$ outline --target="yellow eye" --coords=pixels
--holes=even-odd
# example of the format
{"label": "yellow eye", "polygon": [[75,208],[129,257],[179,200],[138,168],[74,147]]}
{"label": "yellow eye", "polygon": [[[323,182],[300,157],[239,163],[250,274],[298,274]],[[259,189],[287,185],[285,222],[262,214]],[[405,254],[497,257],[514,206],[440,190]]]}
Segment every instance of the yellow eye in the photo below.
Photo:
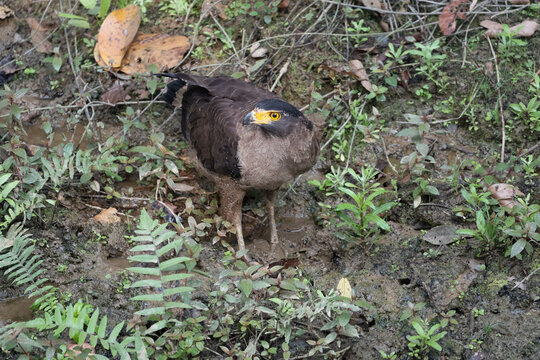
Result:
{"label": "yellow eye", "polygon": [[281,118],[281,114],[277,112],[272,112],[269,114],[271,119],[274,121],[276,121],[280,119]]}

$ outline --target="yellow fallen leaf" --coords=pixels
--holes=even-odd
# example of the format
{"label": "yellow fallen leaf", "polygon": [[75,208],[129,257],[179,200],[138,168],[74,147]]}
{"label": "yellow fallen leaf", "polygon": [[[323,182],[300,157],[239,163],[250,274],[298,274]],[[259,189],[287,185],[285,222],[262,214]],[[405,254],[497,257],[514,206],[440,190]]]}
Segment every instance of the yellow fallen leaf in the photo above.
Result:
{"label": "yellow fallen leaf", "polygon": [[109,208],[103,210],[97,215],[93,217],[93,219],[103,224],[107,224],[120,222],[122,220],[115,214],[117,213],[117,209],[113,208]]}
{"label": "yellow fallen leaf", "polygon": [[93,52],[99,65],[104,66],[109,66],[113,68],[117,68],[121,66],[122,60],[127,50],[135,36],[139,27],[141,19],[141,15],[140,8],[135,5],[131,5],[124,8],[113,11],[106,17],[101,26],[99,32],[96,46],[98,50]]}
{"label": "yellow fallen leaf", "polygon": [[352,299],[352,289],[350,284],[347,278],[344,277],[339,280],[337,287],[337,289],[341,296],[351,299]]}
{"label": "yellow fallen leaf", "polygon": [[190,47],[189,41],[187,37],[179,35],[155,34],[142,34],[138,33],[131,44],[124,57],[120,71],[130,75],[139,72],[147,72],[147,66],[153,64],[157,66],[159,71],[176,66]]}

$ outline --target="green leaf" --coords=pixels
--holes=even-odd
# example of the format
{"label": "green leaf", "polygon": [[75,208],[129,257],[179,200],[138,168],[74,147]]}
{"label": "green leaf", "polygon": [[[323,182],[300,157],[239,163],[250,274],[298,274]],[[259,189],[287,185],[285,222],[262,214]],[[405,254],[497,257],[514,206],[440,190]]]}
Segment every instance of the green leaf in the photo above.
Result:
{"label": "green leaf", "polygon": [[195,290],[194,288],[185,286],[181,286],[183,287],[178,287],[170,289],[166,289],[163,291],[163,295],[165,296],[169,296],[182,293],[191,292]]}
{"label": "green leaf", "polygon": [[395,136],[413,137],[415,137],[419,136],[419,132],[417,128],[406,128],[402,130]]}
{"label": "green leaf", "polygon": [[7,173],[6,174],[0,175],[0,187],[3,184],[10,178],[11,174]]}
{"label": "green leaf", "polygon": [[190,278],[195,274],[187,273],[179,273],[175,274],[167,275],[162,277],[162,281],[165,283],[166,282],[182,280]]}
{"label": "green leaf", "polygon": [[[90,28],[90,24],[89,23],[86,19],[72,19],[68,20],[68,25],[69,25],[80,28],[88,29]],[[54,60],[53,62],[53,67],[54,65]],[[60,64],[61,66],[61,61]]]}
{"label": "green leaf", "polygon": [[152,268],[134,267],[130,267],[125,270],[127,270],[136,273],[147,275],[160,276],[161,272],[158,268]]}
{"label": "green leaf", "polygon": [[526,246],[527,242],[525,239],[519,239],[518,241],[513,244],[511,248],[510,255],[512,257],[514,257],[520,254]]}
{"label": "green leaf", "polygon": [[158,257],[155,255],[136,255],[128,257],[128,260],[136,262],[151,263],[157,263],[158,261]]}
{"label": "green leaf", "polygon": [[419,336],[420,335],[421,337],[425,337],[426,335],[425,331],[419,323],[415,321],[414,320],[411,324]]}
{"label": "green leaf", "polygon": [[136,312],[135,314],[138,315],[142,316],[159,315],[163,315],[165,312],[165,307],[157,307],[155,308],[150,308],[141,310]]}
{"label": "green leaf", "polygon": [[177,257],[160,263],[160,266],[159,266],[162,271],[165,271],[172,266],[187,262],[188,261],[192,260],[192,258],[188,257]]}
{"label": "green leaf", "polygon": [[251,293],[253,289],[253,281],[250,279],[242,279],[240,282],[240,287],[245,296],[248,297]]}
{"label": "green leaf", "polygon": [[430,194],[435,195],[439,195],[439,192],[437,188],[431,185],[427,185],[426,187],[426,191]]}
{"label": "green leaf", "polygon": [[99,15],[97,15],[101,18],[104,18],[107,14],[109,10],[111,2],[111,0],[101,0],[99,10]]}
{"label": "green leaf", "polygon": [[2,191],[0,194],[0,200],[7,198],[8,194],[19,184],[19,180],[16,180],[9,183],[4,186]]}
{"label": "green leaf", "polygon": [[97,5],[97,0],[79,0],[79,1],[86,9],[90,10],[96,7]]}
{"label": "green leaf", "polygon": [[347,311],[345,311],[341,313],[337,318],[339,325],[343,327],[349,323],[351,317],[351,313]]}
{"label": "green leaf", "polygon": [[143,287],[149,287],[160,288],[162,287],[162,283],[160,280],[150,279],[146,279],[144,280],[140,280],[130,285],[130,288]]}

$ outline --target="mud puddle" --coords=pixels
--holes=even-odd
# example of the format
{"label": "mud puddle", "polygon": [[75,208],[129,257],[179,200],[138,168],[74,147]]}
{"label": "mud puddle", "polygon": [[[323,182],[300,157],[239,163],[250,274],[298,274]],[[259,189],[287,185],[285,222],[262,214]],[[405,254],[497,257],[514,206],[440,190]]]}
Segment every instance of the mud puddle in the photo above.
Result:
{"label": "mud puddle", "polygon": [[24,296],[21,297],[13,298],[0,301],[0,322],[11,321],[26,321],[30,320],[34,317],[30,308],[34,301],[35,300]]}

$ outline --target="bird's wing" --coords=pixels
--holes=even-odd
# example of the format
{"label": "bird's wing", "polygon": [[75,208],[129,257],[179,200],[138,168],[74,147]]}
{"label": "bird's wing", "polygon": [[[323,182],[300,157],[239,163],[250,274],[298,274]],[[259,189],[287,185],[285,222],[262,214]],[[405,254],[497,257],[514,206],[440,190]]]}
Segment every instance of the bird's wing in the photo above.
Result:
{"label": "bird's wing", "polygon": [[241,130],[241,123],[243,118],[253,107],[258,102],[265,99],[280,98],[276,95],[249,83],[226,76],[222,76],[213,78],[182,73],[162,74],[176,79],[167,85],[168,90],[164,97],[165,101],[172,103],[176,102],[178,91],[187,84],[187,89],[183,95],[182,102],[182,134],[197,152],[197,157],[205,168],[216,173],[226,175],[236,179],[242,177],[237,156],[237,148]]}
{"label": "bird's wing", "polygon": [[235,178],[240,178],[241,174],[237,154],[237,149],[239,137],[238,130],[242,116],[242,104],[227,98],[216,97],[204,88],[196,86],[190,86],[184,95],[182,102],[182,126],[184,135],[197,153],[197,157],[205,168],[216,173],[225,175]]}
{"label": "bird's wing", "polygon": [[219,98],[227,98],[236,101],[247,103],[255,102],[266,99],[279,98],[277,95],[269,91],[263,89],[253,84],[226,76],[208,77],[182,73],[172,74],[175,79],[179,80],[178,85],[183,86],[183,83],[187,83],[188,85],[201,87],[205,89],[213,96]]}

